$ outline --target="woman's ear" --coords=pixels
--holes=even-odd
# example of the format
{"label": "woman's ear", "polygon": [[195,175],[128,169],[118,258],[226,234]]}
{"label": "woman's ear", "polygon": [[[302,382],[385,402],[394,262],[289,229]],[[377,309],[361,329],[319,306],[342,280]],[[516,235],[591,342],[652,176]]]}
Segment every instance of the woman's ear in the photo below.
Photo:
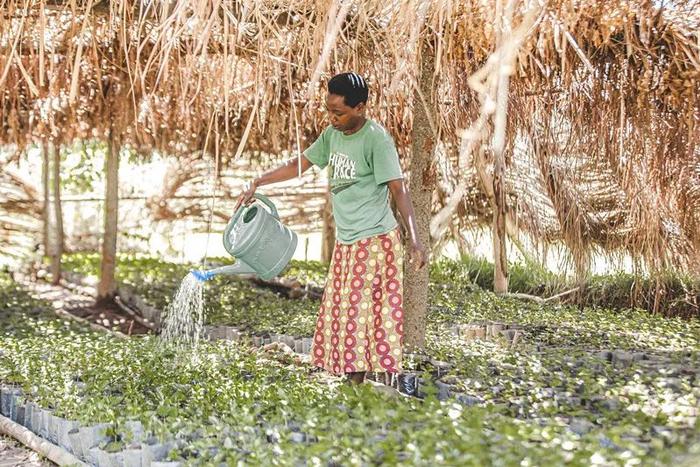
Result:
{"label": "woman's ear", "polygon": [[366,107],[366,103],[362,102],[361,102],[354,108],[357,113],[362,113],[365,111]]}

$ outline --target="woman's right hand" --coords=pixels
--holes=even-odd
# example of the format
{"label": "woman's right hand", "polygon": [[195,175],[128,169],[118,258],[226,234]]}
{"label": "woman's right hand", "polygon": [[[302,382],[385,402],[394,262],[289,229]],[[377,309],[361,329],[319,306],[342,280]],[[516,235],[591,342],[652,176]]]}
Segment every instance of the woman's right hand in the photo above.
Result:
{"label": "woman's right hand", "polygon": [[239,194],[238,199],[236,205],[234,209],[234,213],[238,210],[241,205],[248,205],[255,201],[253,197],[257,188],[257,180],[253,179],[252,181],[248,182],[244,185],[243,191]]}

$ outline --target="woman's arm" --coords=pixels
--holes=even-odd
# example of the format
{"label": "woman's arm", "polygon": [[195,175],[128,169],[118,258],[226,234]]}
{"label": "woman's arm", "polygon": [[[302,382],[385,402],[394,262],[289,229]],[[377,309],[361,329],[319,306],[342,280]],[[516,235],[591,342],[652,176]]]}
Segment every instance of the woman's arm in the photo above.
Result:
{"label": "woman's arm", "polygon": [[388,181],[388,186],[393,198],[396,201],[399,212],[406,224],[410,241],[410,263],[414,265],[415,269],[418,270],[425,266],[427,259],[427,255],[425,249],[418,236],[414,212],[409,192],[402,179]]}
{"label": "woman's arm", "polygon": [[[248,204],[252,202],[254,193],[258,187],[265,185],[281,182],[294,178],[298,173],[297,158],[290,160],[281,166],[266,172],[259,177],[254,179],[245,186],[238,198],[234,211],[238,209],[243,204]],[[301,172],[304,173],[314,164],[302,155],[301,158]]]}

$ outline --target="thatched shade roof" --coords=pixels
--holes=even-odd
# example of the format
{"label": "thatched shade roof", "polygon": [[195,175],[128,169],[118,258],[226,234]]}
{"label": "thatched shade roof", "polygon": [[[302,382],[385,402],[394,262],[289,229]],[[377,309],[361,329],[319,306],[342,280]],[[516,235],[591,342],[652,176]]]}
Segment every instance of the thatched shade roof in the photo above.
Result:
{"label": "thatched shade roof", "polygon": [[[434,131],[441,142],[438,167],[442,176],[435,209],[440,209],[455,191],[464,195],[443,222],[434,223],[436,240],[473,223],[490,222],[488,181],[492,124],[487,119],[477,132],[462,132],[492,110],[487,97],[496,47],[511,40],[500,19],[512,4],[512,36],[521,38],[510,80],[506,140],[511,218],[518,228],[548,241],[564,240],[583,268],[593,248],[626,250],[658,269],[672,264],[685,269],[700,263],[700,154],[698,150],[700,110],[700,1],[666,2],[648,0],[608,1],[402,1],[176,1],[135,2],[45,1],[26,2],[5,0],[0,25],[0,143],[24,145],[49,137],[60,143],[92,135],[106,137],[107,132],[146,153],[153,149],[178,155],[201,151],[216,153],[223,164],[245,150],[278,151],[306,146],[324,125],[320,85],[327,74],[352,68],[368,77],[372,91],[373,115],[390,129],[405,155],[409,147],[415,75],[421,51],[435,55],[434,86],[437,105],[431,112]],[[482,89],[467,80],[483,69]]]}

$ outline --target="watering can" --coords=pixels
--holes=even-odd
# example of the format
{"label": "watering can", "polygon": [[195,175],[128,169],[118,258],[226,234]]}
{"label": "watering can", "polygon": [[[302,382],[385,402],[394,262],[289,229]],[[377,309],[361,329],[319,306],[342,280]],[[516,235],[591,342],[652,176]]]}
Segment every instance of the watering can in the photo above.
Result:
{"label": "watering can", "polygon": [[[200,270],[194,270],[190,273],[200,281],[205,281],[221,274],[254,274],[265,280],[269,280],[278,275],[288,264],[295,252],[298,240],[297,235],[281,223],[276,207],[267,197],[257,194],[253,196],[263,204],[257,202],[249,206],[241,206],[234,214],[223,233],[223,241],[225,249],[238,261],[234,264],[204,271]],[[265,209],[263,205],[269,207],[269,212]]]}

